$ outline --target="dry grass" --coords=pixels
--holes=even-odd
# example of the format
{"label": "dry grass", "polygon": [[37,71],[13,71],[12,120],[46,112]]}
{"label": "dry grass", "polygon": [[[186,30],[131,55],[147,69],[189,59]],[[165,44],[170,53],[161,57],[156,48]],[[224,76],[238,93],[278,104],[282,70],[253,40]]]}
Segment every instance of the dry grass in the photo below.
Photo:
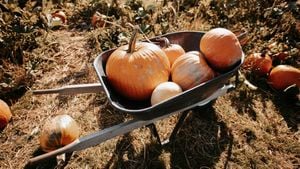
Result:
{"label": "dry grass", "polygon": [[[102,169],[107,168],[111,169],[116,168],[187,168],[191,169],[200,168],[278,168],[291,169],[300,167],[300,144],[299,121],[300,111],[298,107],[281,98],[276,95],[259,90],[251,90],[240,84],[237,89],[216,100],[205,108],[196,108],[191,110],[175,140],[165,146],[160,146],[147,127],[137,129],[127,134],[113,138],[96,146],[80,151],[74,152],[65,163],[57,163],[56,159],[52,159],[34,166],[26,166],[26,168],[97,168]],[[24,168],[30,158],[43,153],[40,149],[38,139],[40,131],[45,121],[59,114],[69,114],[78,122],[82,129],[81,136],[118,124],[131,118],[114,110],[110,105],[104,93],[82,94],[66,96],[54,95],[33,95],[29,89],[24,95],[14,102],[12,106],[13,118],[9,124],[0,134],[0,168]],[[40,37],[39,41],[40,47],[34,50],[29,59],[39,62],[38,67],[31,72],[34,82],[30,89],[53,88],[73,84],[92,83],[99,82],[91,64],[101,49],[101,44],[108,36],[103,28],[93,30],[65,28],[51,31],[46,38]],[[190,25],[187,16],[182,16],[182,20],[178,21],[180,26],[169,28],[179,30],[205,30],[210,28],[214,23],[203,25],[210,22],[205,20],[205,16],[196,18]],[[167,139],[178,119],[178,114],[156,122],[160,138]],[[157,32],[153,31],[149,36],[154,36]],[[113,34],[116,27],[112,27]]]}

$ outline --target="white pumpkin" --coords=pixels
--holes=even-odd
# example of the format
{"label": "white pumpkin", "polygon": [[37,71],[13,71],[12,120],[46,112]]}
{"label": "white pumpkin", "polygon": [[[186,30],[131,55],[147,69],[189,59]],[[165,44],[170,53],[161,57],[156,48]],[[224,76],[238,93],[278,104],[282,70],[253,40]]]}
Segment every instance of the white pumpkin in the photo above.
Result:
{"label": "white pumpkin", "polygon": [[154,105],[159,103],[165,100],[181,93],[182,91],[181,87],[177,84],[173,82],[164,82],[162,83],[161,83],[157,86],[156,87],[153,91],[151,97],[151,105]]}

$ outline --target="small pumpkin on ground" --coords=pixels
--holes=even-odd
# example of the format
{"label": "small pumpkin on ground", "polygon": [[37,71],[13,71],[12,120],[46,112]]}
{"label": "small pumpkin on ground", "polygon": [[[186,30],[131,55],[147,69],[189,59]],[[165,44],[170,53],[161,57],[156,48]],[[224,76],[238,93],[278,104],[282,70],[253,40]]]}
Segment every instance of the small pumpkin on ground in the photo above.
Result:
{"label": "small pumpkin on ground", "polygon": [[7,103],[0,99],[0,130],[5,128],[9,122],[12,116],[12,114],[10,108]]}
{"label": "small pumpkin on ground", "polygon": [[152,43],[144,42],[136,42],[137,34],[139,28],[135,26],[134,34],[131,39],[129,45],[122,46],[118,48],[110,55],[106,64],[106,74],[110,83],[116,91],[127,98],[131,100],[143,100],[150,99],[152,92],[157,85],[163,82],[168,81],[170,72],[170,63],[164,51],[158,46]]}
{"label": "small pumpkin on ground", "polygon": [[172,81],[180,85],[183,90],[186,90],[196,86],[213,78],[214,78],[215,74],[213,70],[207,63],[204,57],[200,52],[196,51],[190,51],[181,56],[175,60],[174,64],[172,66],[171,73]]}
{"label": "small pumpkin on ground", "polygon": [[252,72],[256,73],[257,75],[262,76],[267,75],[270,71],[272,67],[272,60],[270,56],[266,54],[258,53],[253,53],[246,57],[245,62],[244,62],[242,67],[251,71]]}
{"label": "small pumpkin on ground", "polygon": [[60,18],[60,20],[61,20],[63,24],[67,24],[67,17],[65,13],[66,12],[61,11],[63,10],[60,10],[56,11],[51,14],[53,18],[58,17],[56,18]]}
{"label": "small pumpkin on ground", "polygon": [[268,82],[271,87],[277,90],[283,90],[292,85],[296,84],[297,87],[300,88],[300,71],[299,69],[289,65],[278,65],[272,69],[268,77]]}
{"label": "small pumpkin on ground", "polygon": [[240,60],[243,54],[241,46],[239,41],[235,34],[229,30],[224,28],[215,28],[210,30],[204,34],[200,41],[200,50],[201,50],[210,66],[216,70],[222,71],[226,71],[229,69]]}
{"label": "small pumpkin on ground", "polygon": [[96,11],[91,18],[91,23],[93,27],[103,27],[105,23],[105,19],[107,19],[107,16],[102,14],[97,11]]}
{"label": "small pumpkin on ground", "polygon": [[77,123],[71,116],[67,115],[59,115],[55,117],[46,122],[42,129],[41,134],[39,139],[42,150],[46,152],[49,152],[69,144],[78,138],[79,138],[80,133],[80,129],[78,124]]}

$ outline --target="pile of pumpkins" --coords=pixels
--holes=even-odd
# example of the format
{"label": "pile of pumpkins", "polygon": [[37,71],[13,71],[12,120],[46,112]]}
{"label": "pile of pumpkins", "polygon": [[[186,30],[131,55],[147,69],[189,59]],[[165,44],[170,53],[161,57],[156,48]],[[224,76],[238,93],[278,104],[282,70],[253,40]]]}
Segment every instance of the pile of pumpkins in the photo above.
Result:
{"label": "pile of pumpkins", "polygon": [[218,75],[218,72],[223,72],[232,68],[236,63],[240,61],[243,54],[242,48],[236,35],[226,28],[215,28],[206,32],[198,42],[190,42],[193,43],[199,43],[199,47],[200,51],[186,51],[178,44],[171,44],[167,38],[163,38],[164,45],[160,46],[150,42],[136,42],[138,29],[137,27],[130,40],[129,44],[117,48],[109,57],[106,64],[106,74],[111,86],[121,95],[131,100],[136,101],[151,100],[151,105],[155,105],[173,97],[200,84],[212,79]]}
{"label": "pile of pumpkins", "polygon": [[284,91],[290,87],[293,86],[300,88],[300,69],[289,65],[282,64],[276,65],[274,67],[272,58],[266,53],[252,53],[247,56],[244,63],[242,67],[247,70],[249,70],[256,75],[260,77],[266,77],[268,85],[273,89],[280,92]]}

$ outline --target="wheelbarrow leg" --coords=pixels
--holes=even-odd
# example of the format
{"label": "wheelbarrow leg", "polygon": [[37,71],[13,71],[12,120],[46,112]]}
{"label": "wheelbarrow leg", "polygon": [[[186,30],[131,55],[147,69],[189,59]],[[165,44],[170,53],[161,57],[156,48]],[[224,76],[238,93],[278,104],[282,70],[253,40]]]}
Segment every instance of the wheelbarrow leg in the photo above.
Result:
{"label": "wheelbarrow leg", "polygon": [[183,112],[180,117],[173,130],[168,140],[168,142],[171,141],[175,140],[176,137],[178,132],[181,128],[182,127],[185,120],[187,116],[190,111],[188,110],[187,110]]}
{"label": "wheelbarrow leg", "polygon": [[158,132],[156,127],[154,123],[152,123],[148,125],[147,126],[145,126],[149,128],[151,132],[153,137],[155,137],[156,141],[161,145],[162,145],[162,143]]}
{"label": "wheelbarrow leg", "polygon": [[152,136],[154,136],[159,144],[161,145],[165,145],[172,141],[176,139],[176,136],[178,132],[182,126],[189,112],[189,110],[185,110],[187,111],[182,112],[182,114],[181,114],[179,119],[174,128],[169,138],[163,141],[161,141],[159,134],[156,127],[154,123],[152,123],[146,126],[150,129],[150,130],[152,134]]}

